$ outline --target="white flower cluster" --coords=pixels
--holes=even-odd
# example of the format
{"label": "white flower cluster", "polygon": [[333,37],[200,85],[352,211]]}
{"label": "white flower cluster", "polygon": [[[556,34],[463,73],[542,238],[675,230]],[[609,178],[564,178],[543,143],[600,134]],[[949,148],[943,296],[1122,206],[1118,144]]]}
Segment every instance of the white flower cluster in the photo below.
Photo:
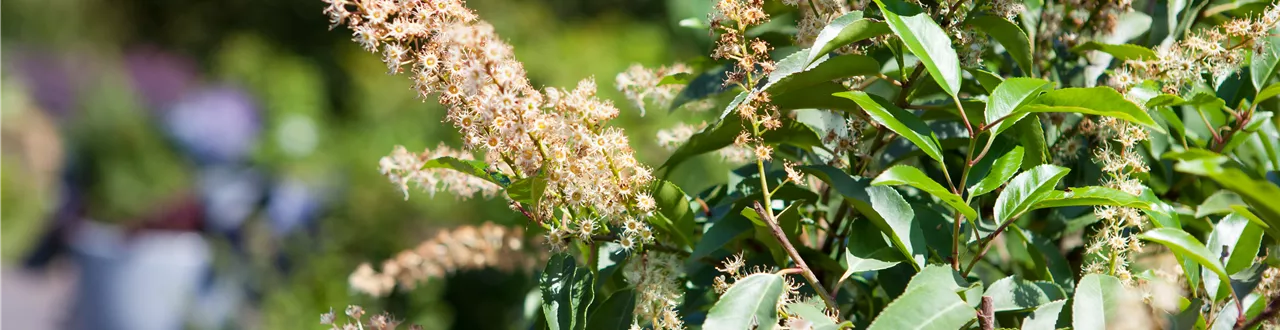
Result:
{"label": "white flower cluster", "polygon": [[396,286],[409,289],[432,278],[439,278],[460,270],[494,268],[505,270],[527,269],[535,266],[536,260],[523,253],[523,231],[518,227],[509,228],[486,222],[480,226],[465,225],[449,230],[441,231],[433,238],[422,242],[414,249],[402,251],[393,258],[383,261],[381,265],[381,272],[374,270],[371,264],[363,263],[348,277],[349,285],[358,291],[374,296],[384,296],[391,293]]}
{"label": "white flower cluster", "polygon": [[420,153],[412,153],[402,146],[396,146],[391,154],[382,158],[379,163],[381,173],[393,183],[399,186],[407,200],[409,196],[409,184],[412,183],[433,197],[438,191],[447,191],[459,197],[467,197],[480,193],[487,198],[492,196],[499,190],[499,186],[477,177],[456,171],[438,168],[424,168],[428,161],[443,157],[451,157],[463,160],[473,160],[472,155],[456,151],[442,144],[433,150],[427,149]]}
{"label": "white flower cluster", "polygon": [[624,275],[630,283],[635,283],[636,301],[632,329],[640,329],[645,322],[649,322],[654,330],[675,329],[684,329],[684,324],[675,309],[683,301],[683,289],[679,280],[683,266],[682,260],[671,254],[661,253],[646,253],[640,255],[629,262],[624,269]]}
{"label": "white flower cluster", "polygon": [[[480,20],[458,0],[325,0],[329,5],[325,11],[336,26],[345,23],[354,32],[356,41],[370,51],[380,51],[391,73],[401,73],[406,67],[423,99],[438,93],[440,102],[448,109],[447,120],[460,130],[465,147],[484,151],[487,163],[517,178],[545,175],[547,187],[539,208],[531,214],[541,222],[559,220],[553,216],[557,211],[566,215],[558,227],[579,228],[580,222],[591,219],[593,230],[605,230],[605,223],[617,225],[646,218],[654,209],[653,198],[645,192],[654,179],[650,170],[637,161],[622,130],[607,125],[619,112],[611,103],[596,97],[597,87],[593,79],[582,80],[573,90],[550,88],[540,91],[531,86],[521,63],[515,60],[510,46],[498,38],[491,26]],[[388,165],[398,165],[393,159]]]}

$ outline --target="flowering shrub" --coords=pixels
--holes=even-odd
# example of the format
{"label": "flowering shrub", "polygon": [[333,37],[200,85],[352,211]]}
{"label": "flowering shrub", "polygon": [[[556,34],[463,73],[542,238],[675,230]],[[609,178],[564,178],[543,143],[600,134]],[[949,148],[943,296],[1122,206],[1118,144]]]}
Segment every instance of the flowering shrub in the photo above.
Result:
{"label": "flowering shrub", "polygon": [[[707,122],[681,124],[656,136],[672,155],[656,168],[637,161],[625,131],[608,123],[623,109],[596,96],[597,83],[589,77],[572,89],[532,87],[509,45],[459,0],[325,0],[332,24],[350,29],[359,45],[381,55],[391,74],[406,74],[424,99],[436,99],[449,110],[445,120],[461,133],[460,152],[445,146],[415,154],[400,147],[381,161],[382,172],[401,190],[503,196],[536,236],[489,224],[448,231],[373,268],[366,263],[351,275],[352,288],[377,296],[466,267],[522,268],[540,259],[541,324],[553,329],[929,328],[1254,328],[1273,325],[1279,309],[1280,206],[1267,199],[1280,195],[1278,131],[1272,116],[1280,90],[1275,73],[1280,57],[1280,5],[1247,2],[1216,5],[1194,1],[969,1],[719,0],[706,18],[687,19],[683,25],[708,28],[716,43],[705,58],[652,70],[637,65],[616,76],[616,86],[631,102],[624,109],[664,108],[697,113],[712,106]],[[708,189],[691,194],[664,179],[691,157],[714,152],[740,167]],[[347,324],[326,313],[325,324],[394,328],[396,322],[383,315],[364,322],[362,309],[349,307]],[[795,16],[794,29],[778,29],[774,17]],[[763,37],[782,30],[789,38]]]}

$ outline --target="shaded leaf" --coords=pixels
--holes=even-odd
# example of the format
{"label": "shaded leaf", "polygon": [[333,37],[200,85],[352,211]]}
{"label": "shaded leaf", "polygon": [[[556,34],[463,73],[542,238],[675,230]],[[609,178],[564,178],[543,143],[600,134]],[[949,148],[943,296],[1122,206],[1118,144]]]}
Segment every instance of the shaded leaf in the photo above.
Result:
{"label": "shaded leaf", "polygon": [[693,246],[690,237],[695,230],[694,215],[688,197],[681,188],[670,182],[663,180],[658,180],[652,196],[655,200],[659,213],[671,222],[671,226],[665,229],[677,239],[682,246]]}
{"label": "shaded leaf", "polygon": [[993,162],[987,175],[980,180],[979,182],[968,188],[970,196],[979,196],[995,190],[1007,182],[1017,173],[1024,157],[1024,149],[1020,146],[1018,146],[998,158]]}
{"label": "shaded leaf", "polygon": [[1024,319],[1021,328],[1023,330],[1052,330],[1057,328],[1056,325],[1058,318],[1061,313],[1062,307],[1066,304],[1066,299],[1051,302],[1040,306],[1030,315]]}
{"label": "shaded leaf", "polygon": [[585,329],[586,323],[586,310],[593,300],[594,279],[589,269],[577,267],[573,255],[561,253],[553,256],[549,260],[540,278],[539,285],[542,297],[542,308],[549,328],[566,330],[575,329]]}
{"label": "shaded leaf", "polygon": [[855,42],[880,36],[892,32],[886,23],[863,18],[863,13],[859,11],[852,11],[833,20],[821,30],[813,43],[814,47],[810,51],[806,63],[811,63],[818,58],[844,46]]}
{"label": "shaded leaf", "polygon": [[1026,211],[1033,205],[1048,196],[1059,180],[1069,172],[1067,168],[1047,164],[1038,166],[1018,175],[1011,180],[1005,190],[998,196],[994,209],[996,223],[1002,223],[1015,217]]}
{"label": "shaded leaf", "polygon": [[1014,276],[1009,276],[996,281],[988,286],[983,295],[992,299],[993,310],[997,312],[1029,310],[1050,302],[1051,300],[1048,295],[1044,292],[1033,282]]}
{"label": "shaded leaf", "polygon": [[1149,230],[1139,235],[1140,238],[1162,244],[1179,254],[1194,261],[1209,270],[1213,272],[1225,281],[1229,277],[1222,265],[1218,260],[1218,256],[1215,255],[1194,237],[1187,233],[1179,229],[1171,228],[1159,228]]}
{"label": "shaded leaf", "polygon": [[614,293],[598,307],[593,312],[590,321],[585,329],[628,330],[632,322],[635,305],[635,294],[634,289],[625,289]]}
{"label": "shaded leaf", "polygon": [[975,27],[985,32],[1001,44],[1022,70],[1024,75],[1030,76],[1034,70],[1032,64],[1032,45],[1028,38],[1026,33],[1016,24],[1001,17],[993,16],[980,16],[967,19],[964,24]]}

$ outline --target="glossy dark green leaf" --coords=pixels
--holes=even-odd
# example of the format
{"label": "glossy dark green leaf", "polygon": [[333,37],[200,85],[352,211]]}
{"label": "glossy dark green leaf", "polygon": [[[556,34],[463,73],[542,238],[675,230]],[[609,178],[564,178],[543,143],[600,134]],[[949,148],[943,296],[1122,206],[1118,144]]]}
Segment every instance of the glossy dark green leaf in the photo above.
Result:
{"label": "glossy dark green leaf", "polygon": [[1257,212],[1258,216],[1266,226],[1269,234],[1280,239],[1280,220],[1280,205],[1274,202],[1275,196],[1280,196],[1280,188],[1268,181],[1251,177],[1239,168],[1224,166],[1230,160],[1226,157],[1200,149],[1193,149],[1189,151],[1177,154],[1167,154],[1165,158],[1181,159],[1174,167],[1176,171],[1208,177],[1225,189],[1235,192],[1251,207]]}
{"label": "glossy dark green leaf", "polygon": [[958,95],[961,85],[961,71],[957,54],[947,33],[918,6],[901,0],[874,0],[879,6],[890,28],[901,40],[904,46],[922,62],[929,73],[943,90],[954,97]]}
{"label": "glossy dark green leaf", "polygon": [[1070,191],[1051,191],[1045,198],[1033,205],[1030,209],[1036,209],[1075,206],[1118,206],[1129,207],[1146,210],[1151,209],[1151,205],[1137,196],[1112,188],[1096,186],[1086,186],[1084,187],[1072,187]]}
{"label": "glossy dark green leaf", "polygon": [[917,168],[903,165],[899,165],[889,168],[883,172],[872,181],[872,185],[907,185],[919,189],[940,199],[945,203],[969,218],[973,219],[977,217],[977,212],[964,201],[964,199],[950,191],[937,182],[930,178]]}
{"label": "glossy dark green leaf", "polygon": [[594,281],[592,273],[588,269],[577,266],[573,256],[565,253],[561,253],[551,256],[540,278],[539,285],[542,297],[542,308],[549,328],[562,330],[585,329],[586,325],[586,311],[594,297]]}
{"label": "glossy dark green leaf", "polygon": [[1015,114],[1015,110],[1029,103],[1036,98],[1043,92],[1052,89],[1052,83],[1041,79],[1033,78],[1010,78],[1001,83],[990,95],[984,115],[987,123],[994,123],[1001,119],[989,129],[993,135],[997,135],[1017,123],[1026,114]]}
{"label": "glossy dark green leaf", "polygon": [[997,198],[994,210],[997,223],[1002,223],[1019,215],[1041,200],[1048,196],[1054,187],[1070,170],[1063,167],[1045,164],[1035,167],[1014,177],[1008,184],[1006,188]]}
{"label": "glossy dark green leaf", "polygon": [[586,329],[623,330],[629,329],[632,323],[635,306],[635,294],[634,289],[625,289],[614,293],[597,308],[593,311]]}
{"label": "glossy dark green leaf", "polygon": [[1112,117],[1138,124],[1163,132],[1163,128],[1160,128],[1146,111],[1124,98],[1121,94],[1111,87],[1095,87],[1091,88],[1068,88],[1049,91],[1043,94],[1031,104],[1019,108],[1015,113],[1024,112],[1068,112]]}
{"label": "glossy dark green leaf", "polygon": [[1016,24],[1001,17],[991,16],[979,16],[970,18],[965,21],[965,25],[971,26],[985,32],[1001,44],[1022,70],[1025,75],[1030,76],[1033,71],[1032,60],[1032,45],[1029,40],[1026,33]]}
{"label": "glossy dark green leaf", "polygon": [[1020,165],[1023,170],[1028,170],[1036,166],[1048,163],[1050,157],[1044,129],[1039,117],[1037,116],[1030,116],[1020,121],[1007,131],[1007,135],[1013,137],[1021,146],[1025,148],[1023,160]]}
{"label": "glossy dark green leaf", "polygon": [[[660,167],[670,169],[675,167],[693,157],[706,153],[715,151],[733,144],[733,140],[742,129],[742,122],[740,117],[731,113],[718,123],[709,126],[690,137],[688,141],[678,147]],[[764,142],[771,144],[787,144],[800,147],[809,147],[820,145],[821,141],[813,129],[802,123],[783,116],[782,121],[782,127],[766,132],[763,136]],[[739,96],[745,98],[746,92]]]}
{"label": "glossy dark green leaf", "polygon": [[739,214],[730,214],[714,222],[710,226],[697,242],[690,257],[691,260],[699,260],[710,255],[713,252],[724,247],[735,239],[744,235],[753,230],[753,226],[751,222]]}
{"label": "glossy dark green leaf", "polygon": [[1076,329],[1106,329],[1108,324],[1123,316],[1120,309],[1123,297],[1127,290],[1117,278],[1108,275],[1096,274],[1088,274],[1082,278],[1076,288],[1072,303],[1072,327]]}
{"label": "glossy dark green leaf", "polygon": [[540,173],[539,174],[512,182],[505,190],[509,198],[514,201],[531,205],[536,205],[541,200],[547,185],[546,177]]}
{"label": "glossy dark green leaf", "polygon": [[[803,69],[793,72],[786,72],[776,71],[769,76],[770,81],[763,88],[777,98],[785,94],[833,80],[857,76],[878,74],[881,66],[879,62],[868,56],[856,55],[843,55],[824,59],[815,64],[811,68]],[[792,60],[792,58],[803,54],[793,54],[784,60]],[[780,62],[778,70],[782,70],[781,65],[786,64]]]}
{"label": "glossy dark green leaf", "polygon": [[967,69],[988,93],[991,93],[1005,80],[1001,77],[991,72],[980,69]]}
{"label": "glossy dark green leaf", "polygon": [[913,267],[917,269],[923,268],[927,251],[922,230],[916,223],[914,210],[895,189],[887,187],[870,185],[871,180],[864,178],[853,178],[841,170],[830,166],[802,166],[801,170],[820,179],[829,184],[839,193],[861,214],[866,217],[888,236],[891,242],[907,259],[912,260]]}
{"label": "glossy dark green leaf", "polygon": [[887,34],[891,31],[886,23],[864,18],[862,11],[852,11],[835,19],[820,31],[814,42],[807,59],[807,63],[811,63],[818,58],[849,44]]}
{"label": "glossy dark green leaf", "polygon": [[1020,146],[1016,146],[1011,150],[998,158],[993,162],[987,175],[980,180],[979,182],[968,188],[970,196],[980,196],[995,190],[1010,180],[1016,174],[1019,169],[1024,156],[1024,149]]}
{"label": "glossy dark green leaf", "polygon": [[785,284],[784,279],[779,275],[768,273],[761,273],[745,277],[734,283],[711,308],[703,325],[703,329],[713,330],[724,329],[728,330],[749,329],[756,325],[767,325],[776,324],[778,319],[777,310],[778,302],[782,297]]}
{"label": "glossy dark green leaf", "polygon": [[1070,49],[1074,52],[1095,51],[1101,51],[1111,55],[1122,61],[1135,60],[1153,60],[1157,58],[1157,54],[1152,50],[1138,45],[1130,44],[1109,44],[1093,41],[1089,41]]}
{"label": "glossy dark green leaf", "polygon": [[943,155],[936,135],[924,122],[914,115],[877,96],[860,91],[842,92],[834,95],[853,100],[866,111],[869,116],[877,123],[886,127],[910,141],[935,160],[941,162]]}

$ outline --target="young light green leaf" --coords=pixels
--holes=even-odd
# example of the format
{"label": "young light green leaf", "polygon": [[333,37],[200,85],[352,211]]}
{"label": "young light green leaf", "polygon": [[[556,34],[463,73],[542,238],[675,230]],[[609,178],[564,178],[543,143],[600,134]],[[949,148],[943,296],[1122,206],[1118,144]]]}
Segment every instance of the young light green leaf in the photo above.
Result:
{"label": "young light green leaf", "polygon": [[1280,95],[1280,83],[1269,85],[1259,91],[1255,99],[1256,102],[1260,102],[1269,99],[1278,95]]}
{"label": "young light green leaf", "polygon": [[990,129],[992,136],[997,135],[1017,123],[1026,114],[1015,115],[1015,111],[1020,107],[1029,103],[1036,98],[1043,92],[1052,89],[1052,83],[1042,79],[1032,78],[1010,78],[1001,83],[990,95],[984,116],[988,125],[995,123]]}
{"label": "young light green leaf", "polygon": [[970,72],[979,83],[988,93],[992,93],[1004,80],[1002,77],[991,72],[980,69],[970,68],[965,70]]}
{"label": "young light green leaf", "polygon": [[961,71],[957,54],[947,33],[922,10],[919,6],[899,0],[874,0],[879,6],[890,28],[902,41],[906,48],[922,62],[929,73],[943,90],[954,97],[958,95],[961,85]]}
{"label": "young light green leaf", "polygon": [[1151,205],[1137,196],[1112,188],[1096,186],[1087,186],[1083,187],[1072,187],[1070,191],[1052,191],[1043,199],[1032,206],[1030,210],[1046,208],[1073,206],[1123,206],[1147,210],[1151,209]]}
{"label": "young light green leaf", "polygon": [[1094,41],[1089,41],[1071,49],[1072,52],[1081,52],[1093,50],[1101,51],[1111,55],[1122,61],[1135,60],[1152,60],[1157,58],[1157,54],[1152,50],[1138,45],[1130,44],[1107,44]]}
{"label": "young light green leaf", "polygon": [[673,235],[677,242],[683,246],[692,246],[692,241],[689,237],[695,230],[694,215],[688,198],[682,189],[670,182],[663,180],[659,180],[653,193],[659,213],[671,222],[670,228],[661,228]]}
{"label": "young light green leaf", "polygon": [[702,329],[714,330],[721,329],[750,329],[754,325],[769,325],[777,323],[777,307],[785,286],[784,279],[779,275],[768,273],[759,273],[740,279],[731,286],[711,308]]}
{"label": "young light green leaf", "polygon": [[1143,125],[1160,132],[1164,132],[1146,111],[1124,98],[1121,94],[1111,87],[1094,87],[1092,88],[1068,88],[1049,91],[1043,94],[1032,103],[1019,108],[1015,113],[1028,112],[1069,112],[1112,117]]}
{"label": "young light green leaf", "polygon": [[429,169],[438,168],[455,170],[502,186],[506,186],[512,183],[509,178],[497,171],[489,171],[487,163],[481,160],[465,160],[452,157],[442,157],[429,160],[423,164],[422,169]]}
{"label": "young light green leaf", "polygon": [[989,35],[1002,45],[1022,70],[1024,75],[1029,76],[1033,73],[1032,58],[1032,46],[1026,34],[1018,25],[1003,18],[995,16],[979,16],[967,19],[964,24],[975,27]]}
{"label": "young light green leaf", "polygon": [[988,173],[982,180],[968,188],[970,196],[979,196],[995,190],[1005,183],[1016,174],[1020,167],[1024,156],[1024,149],[1020,146],[1016,146],[1011,150],[995,160],[992,164]]}
{"label": "young light green leaf", "polygon": [[833,95],[853,100],[862,107],[873,120],[909,140],[936,161],[942,162],[942,155],[941,148],[936,135],[924,122],[914,115],[898,107],[878,96],[869,94],[862,91],[849,91]]}
{"label": "young light green leaf", "polygon": [[976,317],[974,309],[970,307],[953,291],[935,287],[927,287],[921,289],[909,290],[891,303],[879,314],[869,327],[868,330],[891,329],[930,329],[947,330],[958,329]]}
{"label": "young light green leaf", "polygon": [[965,202],[963,198],[951,192],[941,185],[926,175],[917,168],[903,165],[899,165],[887,169],[872,181],[872,185],[908,185],[926,192],[938,198],[962,214],[972,219],[977,218],[977,212]]}
{"label": "young light green leaf", "polygon": [[1107,325],[1119,317],[1122,295],[1126,294],[1126,289],[1118,279],[1109,275],[1095,274],[1084,275],[1077,285],[1072,305],[1072,327],[1076,329],[1106,329]]}
{"label": "young light green leaf", "polygon": [[1230,213],[1233,205],[1246,205],[1239,195],[1233,192],[1226,190],[1219,190],[1208,197],[1196,208],[1195,217],[1200,218],[1212,215],[1220,215]]}
{"label": "young light green leaf", "polygon": [[1058,318],[1061,313],[1062,307],[1065,305],[1066,299],[1051,302],[1040,306],[1030,315],[1023,320],[1021,330],[1052,330],[1057,328],[1056,325]]}
{"label": "young light green leaf", "polygon": [[1173,228],[1159,228],[1149,230],[1138,236],[1140,238],[1162,244],[1179,254],[1194,261],[1213,272],[1225,281],[1229,278],[1222,265],[1218,260],[1218,256],[1214,254],[1194,237],[1182,230]]}
{"label": "young light green leaf", "polygon": [[890,33],[889,26],[885,23],[863,18],[863,11],[852,11],[835,19],[820,31],[814,42],[807,59],[807,63],[811,63],[818,58],[844,46],[852,43]]}
{"label": "young light green leaf", "polygon": [[1007,311],[1020,311],[1029,310],[1050,302],[1051,301],[1047,294],[1040,289],[1035,283],[1015,276],[1009,276],[993,282],[985,291],[983,295],[991,298],[994,311],[998,312]]}
{"label": "young light green leaf", "polygon": [[1003,223],[1023,213],[1033,205],[1046,197],[1057,184],[1059,180],[1069,172],[1067,168],[1047,164],[1035,167],[1014,177],[1009,183],[1006,188],[997,198],[994,210],[997,223]]}
{"label": "young light green leaf", "polygon": [[577,266],[573,256],[565,253],[553,255],[549,260],[540,278],[539,285],[543,301],[542,308],[549,328],[561,330],[584,329],[586,325],[586,310],[593,300],[594,280],[591,271]]}
{"label": "young light green leaf", "polygon": [[927,247],[924,243],[923,232],[917,224],[914,211],[901,195],[892,188],[880,186],[871,186],[869,179],[852,177],[840,169],[825,165],[800,167],[801,170],[822,180],[832,186],[860,213],[865,216],[889,237],[892,244],[908,259],[912,261],[913,268],[920,269],[924,267]]}

